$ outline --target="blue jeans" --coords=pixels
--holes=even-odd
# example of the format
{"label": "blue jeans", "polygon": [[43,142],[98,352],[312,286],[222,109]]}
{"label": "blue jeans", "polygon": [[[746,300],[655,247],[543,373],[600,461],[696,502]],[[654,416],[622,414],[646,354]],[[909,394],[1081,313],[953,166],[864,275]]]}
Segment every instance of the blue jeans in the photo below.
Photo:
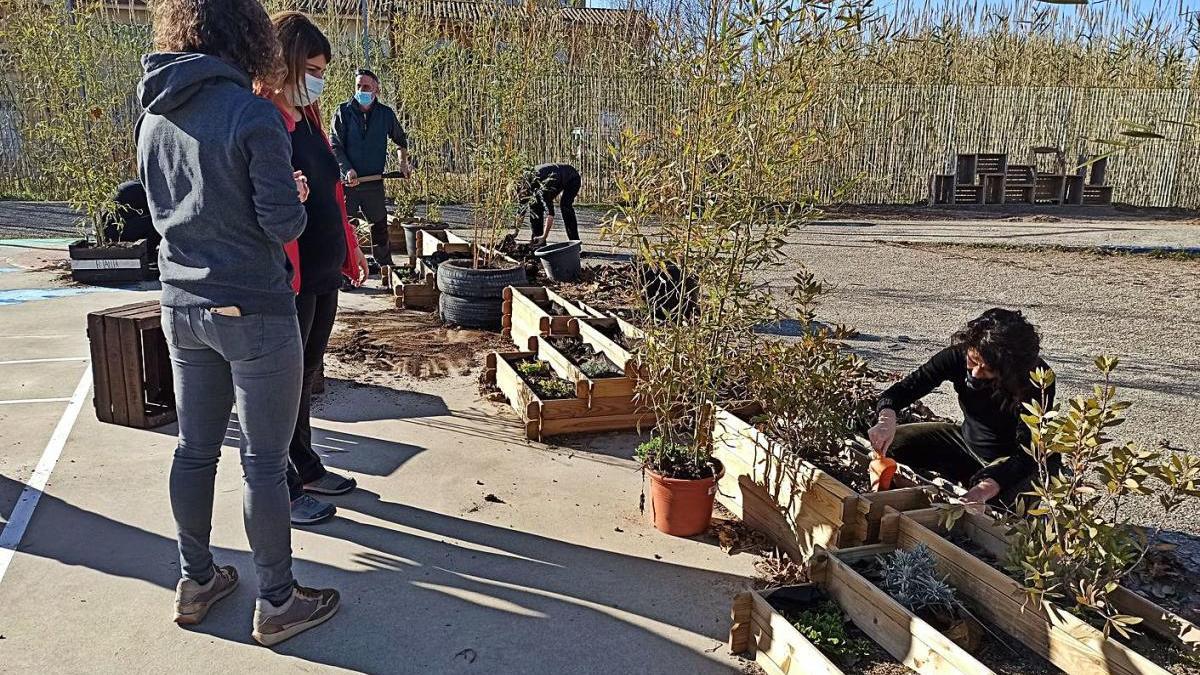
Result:
{"label": "blue jeans", "polygon": [[290,504],[286,479],[289,445],[297,417],[302,375],[302,346],[296,315],[258,314],[240,317],[221,316],[205,309],[162,307],[162,325],[171,356],[180,439],[170,473],[170,504],[176,521],[183,576],[204,584],[212,576],[214,563],[209,544],[217,465],[228,430],[231,408],[236,404],[241,431],[240,448],[244,482],[243,508],[245,528],[255,563],[260,596],[277,605],[287,600],[294,584],[290,543]]}

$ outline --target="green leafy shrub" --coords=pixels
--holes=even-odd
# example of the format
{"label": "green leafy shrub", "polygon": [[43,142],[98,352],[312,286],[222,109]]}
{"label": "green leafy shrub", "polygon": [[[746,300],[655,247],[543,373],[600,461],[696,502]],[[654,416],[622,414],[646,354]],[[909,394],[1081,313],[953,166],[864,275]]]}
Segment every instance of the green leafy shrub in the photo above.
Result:
{"label": "green leafy shrub", "polygon": [[1119,400],[1110,376],[1120,362],[1114,357],[1100,357],[1094,362],[1103,379],[1089,395],[1081,395],[1047,408],[1045,393],[1056,378],[1052,370],[1038,369],[1031,377],[1043,392],[1042,401],[1029,403],[1022,418],[1033,434],[1029,450],[1038,468],[1032,490],[1019,501],[1016,512],[1006,519],[1012,541],[1005,567],[1023,585],[1032,601],[1060,602],[1080,615],[1102,624],[1106,634],[1113,630],[1125,637],[1142,619],[1120,614],[1107,598],[1127,575],[1141,564],[1160,528],[1145,531],[1129,522],[1128,503],[1135,498],[1153,498],[1158,507],[1157,522],[1180,507],[1186,498],[1200,495],[1200,457],[1177,452],[1160,452],[1116,441],[1108,434],[1125,421],[1122,414],[1131,404]]}

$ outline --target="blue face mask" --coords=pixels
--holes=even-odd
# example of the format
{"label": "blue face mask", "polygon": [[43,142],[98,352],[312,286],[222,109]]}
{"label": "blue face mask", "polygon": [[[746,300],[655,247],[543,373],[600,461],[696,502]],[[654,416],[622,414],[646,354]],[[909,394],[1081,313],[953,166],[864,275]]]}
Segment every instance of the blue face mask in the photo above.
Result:
{"label": "blue face mask", "polygon": [[304,107],[312,104],[316,102],[322,94],[325,84],[324,79],[305,73],[305,92],[294,92],[290,95],[291,103],[297,107]]}
{"label": "blue face mask", "polygon": [[355,95],[355,99],[362,107],[370,106],[374,100],[374,94],[369,92],[359,91]]}

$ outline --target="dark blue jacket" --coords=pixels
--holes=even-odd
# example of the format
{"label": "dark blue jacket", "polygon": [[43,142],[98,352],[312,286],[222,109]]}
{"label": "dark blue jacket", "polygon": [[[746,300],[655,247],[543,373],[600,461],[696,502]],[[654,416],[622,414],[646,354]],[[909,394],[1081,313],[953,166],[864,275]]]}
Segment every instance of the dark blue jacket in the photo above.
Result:
{"label": "dark blue jacket", "polygon": [[343,176],[352,169],[360,176],[376,175],[384,172],[387,158],[387,142],[390,137],[401,149],[407,149],[407,135],[401,126],[393,109],[377,101],[366,112],[354,99],[340,104],[332,118],[330,140]]}

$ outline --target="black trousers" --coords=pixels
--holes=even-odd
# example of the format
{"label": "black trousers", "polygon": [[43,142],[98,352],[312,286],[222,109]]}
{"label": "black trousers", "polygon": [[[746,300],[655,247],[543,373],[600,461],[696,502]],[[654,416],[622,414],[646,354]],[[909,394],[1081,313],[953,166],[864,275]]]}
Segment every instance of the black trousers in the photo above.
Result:
{"label": "black trousers", "polygon": [[976,458],[963,436],[960,425],[945,423],[916,423],[899,425],[888,455],[897,461],[919,471],[933,472],[950,481],[968,488],[973,487],[969,483],[974,475],[983,468],[984,464]]}
{"label": "black trousers", "polygon": [[[569,240],[579,240],[578,223],[573,204],[581,189],[581,178],[577,173],[563,186],[559,195],[562,220]],[[530,219],[531,231],[534,238],[540,238],[544,232],[544,207],[540,201],[535,201],[530,208]]]}
{"label": "black trousers", "polygon": [[289,461],[287,478],[291,499],[295,500],[303,493],[303,484],[315,481],[325,475],[326,471],[319,456],[312,448],[312,432],[310,419],[312,390],[314,377],[320,372],[324,355],[334,323],[338,306],[338,290],[322,294],[299,294],[296,298],[298,317],[303,343],[303,380],[299,411],[289,450]]}
{"label": "black trousers", "polygon": [[349,218],[360,218],[370,223],[371,227],[372,256],[379,265],[392,265],[389,243],[386,203],[386,195],[382,181],[361,184],[357,187],[346,187],[345,194],[347,213]]}

